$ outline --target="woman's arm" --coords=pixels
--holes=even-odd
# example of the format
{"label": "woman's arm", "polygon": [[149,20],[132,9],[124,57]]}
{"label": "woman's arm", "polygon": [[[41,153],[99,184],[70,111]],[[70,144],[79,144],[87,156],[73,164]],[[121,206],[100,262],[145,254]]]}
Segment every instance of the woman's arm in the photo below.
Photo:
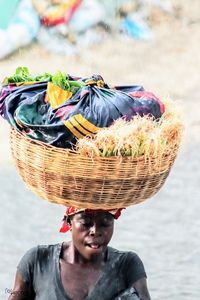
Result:
{"label": "woman's arm", "polygon": [[16,272],[15,281],[14,287],[12,291],[12,292],[9,297],[8,300],[33,300],[34,298],[34,294],[29,285],[29,284],[24,281],[23,280],[19,272],[18,271]]}
{"label": "woman's arm", "polygon": [[138,280],[132,285],[134,287],[138,294],[141,300],[151,300],[149,292],[147,287],[147,283],[146,278],[142,278]]}

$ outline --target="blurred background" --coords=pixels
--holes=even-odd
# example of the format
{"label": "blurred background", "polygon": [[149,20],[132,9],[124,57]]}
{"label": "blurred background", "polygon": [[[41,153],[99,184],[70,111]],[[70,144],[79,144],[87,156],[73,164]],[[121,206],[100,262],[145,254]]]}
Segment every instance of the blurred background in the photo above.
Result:
{"label": "blurred background", "polygon": [[[178,103],[183,115],[185,130],[180,152],[170,175],[161,191],[151,199],[141,204],[126,209],[116,224],[115,232],[111,245],[122,250],[132,250],[139,254],[144,263],[148,277],[148,284],[152,300],[200,300],[200,191],[199,187],[200,177],[200,139],[199,135],[200,121],[200,50],[200,0],[176,0],[98,0],[42,0],[0,0],[0,75],[1,81],[8,75],[13,75],[17,66],[27,66],[33,75],[60,70],[70,74],[88,77],[94,74],[100,74],[108,84],[119,85],[138,84],[162,98],[169,97]],[[65,208],[39,199],[28,190],[16,172],[9,149],[9,125],[0,118],[0,210],[1,214],[0,223],[0,299],[7,299],[14,282],[14,277],[19,259],[29,248],[38,244],[58,243],[71,237],[58,233]]]}

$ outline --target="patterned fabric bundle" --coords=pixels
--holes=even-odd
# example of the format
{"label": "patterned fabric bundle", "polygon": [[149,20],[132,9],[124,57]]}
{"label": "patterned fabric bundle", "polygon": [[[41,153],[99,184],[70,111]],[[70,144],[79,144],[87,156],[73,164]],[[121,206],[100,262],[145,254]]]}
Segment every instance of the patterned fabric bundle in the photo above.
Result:
{"label": "patterned fabric bundle", "polygon": [[127,120],[131,119],[136,115],[152,115],[156,119],[160,118],[164,111],[164,104],[153,94],[144,90],[143,86],[119,86],[111,88],[104,82],[102,77],[96,74],[90,78],[83,78],[68,76],[70,88],[66,90],[50,81],[13,82],[3,85],[0,94],[0,114],[13,126],[24,132],[30,137],[58,147],[67,148],[73,148],[78,138],[95,135],[100,128],[108,127],[117,119],[122,117]]}

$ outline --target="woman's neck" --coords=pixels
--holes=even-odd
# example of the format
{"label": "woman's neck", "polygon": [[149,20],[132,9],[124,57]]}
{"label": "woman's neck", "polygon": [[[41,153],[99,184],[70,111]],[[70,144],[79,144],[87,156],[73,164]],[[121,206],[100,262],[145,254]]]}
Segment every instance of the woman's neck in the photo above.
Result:
{"label": "woman's neck", "polygon": [[62,259],[66,262],[72,264],[79,264],[83,266],[84,266],[98,267],[103,265],[107,259],[107,249],[102,253],[98,255],[93,256],[90,260],[84,258],[78,251],[75,247],[73,243],[73,241],[66,243],[63,244],[62,257]]}

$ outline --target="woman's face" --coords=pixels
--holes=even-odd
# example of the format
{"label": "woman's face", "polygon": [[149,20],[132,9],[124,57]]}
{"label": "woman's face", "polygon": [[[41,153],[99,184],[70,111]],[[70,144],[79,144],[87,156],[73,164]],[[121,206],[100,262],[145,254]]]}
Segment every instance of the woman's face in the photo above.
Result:
{"label": "woman's face", "polygon": [[71,222],[72,233],[72,237],[73,243],[75,248],[82,257],[86,260],[91,260],[96,258],[105,253],[107,246],[111,239],[113,234],[114,222],[114,217],[110,213],[106,212],[82,212],[75,215],[74,216]]}

